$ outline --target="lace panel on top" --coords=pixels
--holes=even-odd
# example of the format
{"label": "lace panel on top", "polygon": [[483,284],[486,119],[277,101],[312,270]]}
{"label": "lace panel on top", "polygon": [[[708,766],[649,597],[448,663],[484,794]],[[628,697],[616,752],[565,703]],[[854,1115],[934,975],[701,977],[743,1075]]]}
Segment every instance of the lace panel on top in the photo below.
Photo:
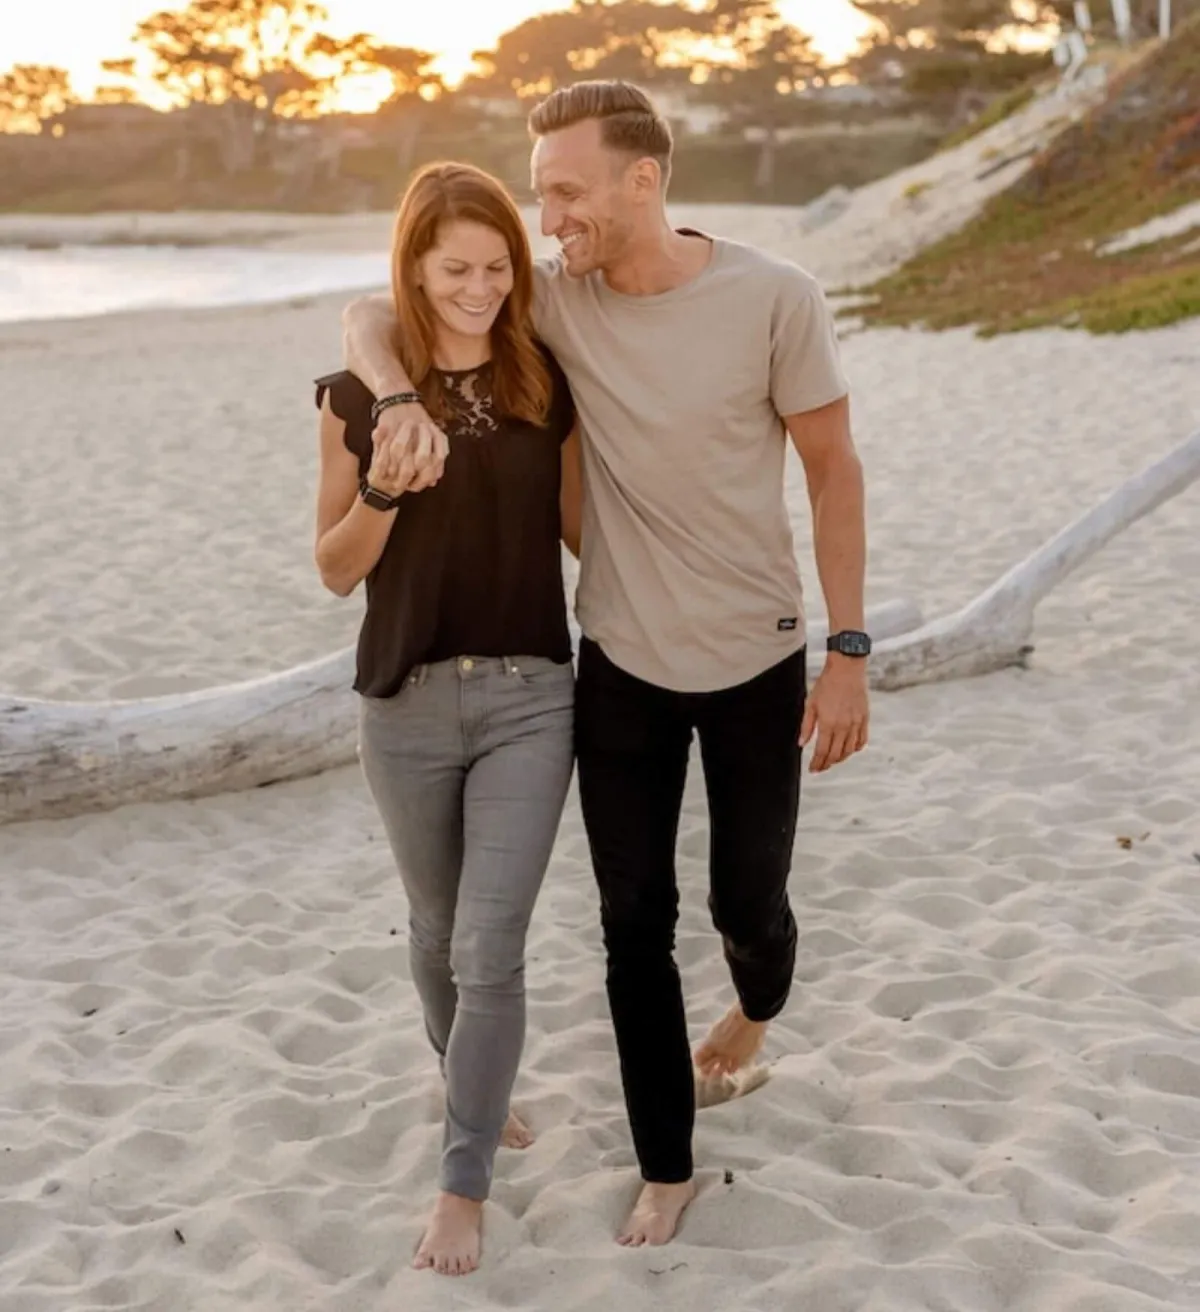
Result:
{"label": "lace panel on top", "polygon": [[498,422],[491,395],[491,368],[488,362],[476,369],[465,371],[439,371],[448,415],[446,426],[456,436],[483,437],[498,430]]}

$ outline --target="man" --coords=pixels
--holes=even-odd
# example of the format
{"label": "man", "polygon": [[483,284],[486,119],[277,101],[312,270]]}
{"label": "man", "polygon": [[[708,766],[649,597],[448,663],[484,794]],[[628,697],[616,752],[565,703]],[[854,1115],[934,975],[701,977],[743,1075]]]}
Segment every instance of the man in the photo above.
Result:
{"label": "man", "polygon": [[[796,266],[737,243],[670,226],[664,205],[673,148],[669,129],[640,89],[621,82],[584,82],[553,92],[530,116],[533,183],[542,205],[542,231],[561,242],[561,255],[540,265],[534,326],[568,374],[581,419],[584,497],[577,612],[582,632],[575,711],[579,790],[601,901],[609,996],[629,1117],[644,1185],[619,1243],[668,1242],[694,1193],[692,1151],[696,1078],[733,1072],[751,1062],[791,989],[797,931],[786,893],[798,805],[802,748],[816,736],[811,770],[824,771],[866,746],[868,717],[863,598],[865,551],[863,475],[849,429],[847,389],[831,317],[816,281]],[[739,1000],[691,1056],[674,949],[677,904],[674,851],[692,732],[698,735],[711,817],[710,905]],[[785,430],[801,456],[813,509],[816,563],[834,636],[824,670],[806,698],[804,621],[800,582],[784,500]],[[381,398],[411,391],[388,343],[395,322],[386,298],[363,298],[346,311],[347,363]],[[377,439],[401,441],[422,486],[437,479],[446,442],[417,405],[395,405],[381,413]]]}

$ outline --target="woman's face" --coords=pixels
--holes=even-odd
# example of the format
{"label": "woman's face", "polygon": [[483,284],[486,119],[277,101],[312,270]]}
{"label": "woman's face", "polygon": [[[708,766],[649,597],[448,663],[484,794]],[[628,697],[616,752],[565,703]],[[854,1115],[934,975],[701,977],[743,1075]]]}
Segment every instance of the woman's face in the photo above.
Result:
{"label": "woman's face", "polygon": [[452,220],[441,225],[436,243],[418,262],[418,281],[441,324],[455,334],[467,336],[486,335],[490,330],[504,301],[513,288],[514,273],[511,255],[504,237],[494,229],[469,220]]}

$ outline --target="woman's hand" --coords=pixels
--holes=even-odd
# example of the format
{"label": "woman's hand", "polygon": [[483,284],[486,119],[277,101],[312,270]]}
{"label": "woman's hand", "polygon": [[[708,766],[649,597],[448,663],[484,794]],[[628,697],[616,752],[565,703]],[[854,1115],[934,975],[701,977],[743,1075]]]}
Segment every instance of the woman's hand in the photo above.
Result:
{"label": "woman's hand", "polygon": [[447,436],[421,405],[407,404],[388,407],[379,416],[372,436],[375,443],[387,440],[394,444],[398,458],[405,453],[411,458],[414,472],[409,491],[419,491],[435,485],[442,477],[449,448]]}
{"label": "woman's hand", "polygon": [[373,436],[373,454],[367,477],[370,486],[387,496],[398,496],[412,489],[417,470],[413,451],[409,445],[396,434],[381,435],[378,428]]}

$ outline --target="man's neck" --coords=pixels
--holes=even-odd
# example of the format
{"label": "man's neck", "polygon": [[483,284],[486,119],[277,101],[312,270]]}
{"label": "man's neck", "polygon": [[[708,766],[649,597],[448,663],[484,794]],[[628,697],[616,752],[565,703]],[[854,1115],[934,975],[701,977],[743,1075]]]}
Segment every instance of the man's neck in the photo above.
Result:
{"label": "man's neck", "polygon": [[705,237],[675,232],[664,220],[662,224],[640,239],[635,238],[619,261],[603,271],[605,282],[613,290],[625,295],[650,296],[670,291],[689,282],[702,272],[712,258],[712,241]]}

